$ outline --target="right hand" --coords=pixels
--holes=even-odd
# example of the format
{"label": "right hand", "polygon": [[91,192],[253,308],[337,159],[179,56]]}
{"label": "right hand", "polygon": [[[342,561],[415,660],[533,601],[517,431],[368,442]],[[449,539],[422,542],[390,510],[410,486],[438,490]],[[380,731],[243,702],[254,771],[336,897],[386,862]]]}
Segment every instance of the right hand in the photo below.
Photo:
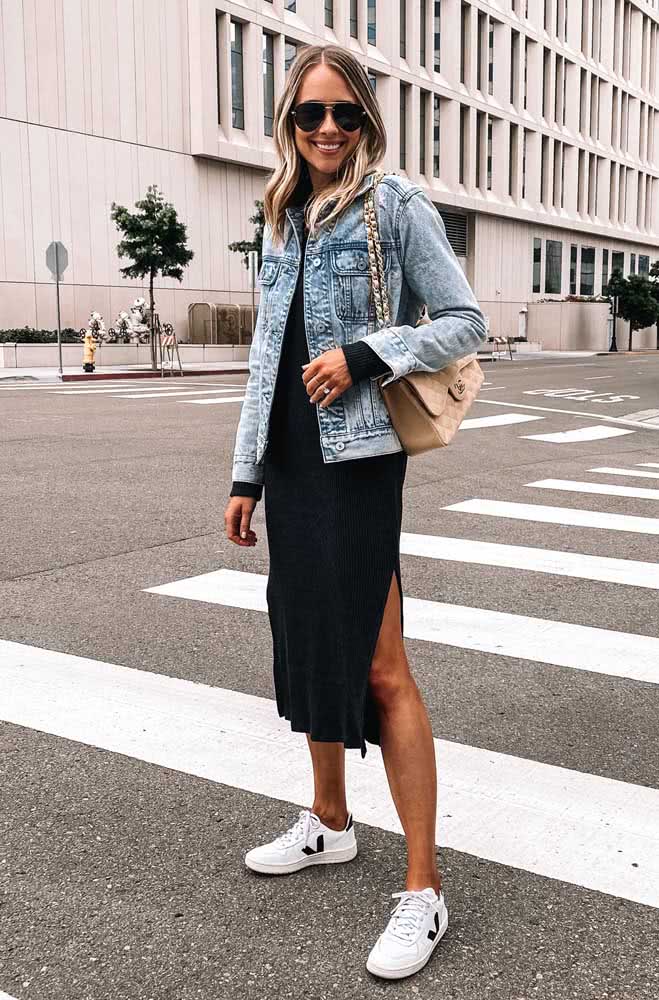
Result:
{"label": "right hand", "polygon": [[241,546],[255,546],[257,539],[256,533],[250,528],[251,518],[257,502],[256,498],[250,497],[232,496],[225,510],[225,523],[227,539]]}

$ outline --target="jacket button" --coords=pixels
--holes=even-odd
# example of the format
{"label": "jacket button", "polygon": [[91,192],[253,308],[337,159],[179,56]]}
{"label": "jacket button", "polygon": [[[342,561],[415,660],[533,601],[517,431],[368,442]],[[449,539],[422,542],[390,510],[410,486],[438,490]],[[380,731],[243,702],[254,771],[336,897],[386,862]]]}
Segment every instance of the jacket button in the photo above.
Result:
{"label": "jacket button", "polygon": [[314,259],[313,257],[313,264],[316,268],[317,267],[319,266],[321,262],[319,257],[315,257]]}
{"label": "jacket button", "polygon": [[342,441],[337,441],[335,444],[336,450],[341,451],[344,449],[345,445]]}

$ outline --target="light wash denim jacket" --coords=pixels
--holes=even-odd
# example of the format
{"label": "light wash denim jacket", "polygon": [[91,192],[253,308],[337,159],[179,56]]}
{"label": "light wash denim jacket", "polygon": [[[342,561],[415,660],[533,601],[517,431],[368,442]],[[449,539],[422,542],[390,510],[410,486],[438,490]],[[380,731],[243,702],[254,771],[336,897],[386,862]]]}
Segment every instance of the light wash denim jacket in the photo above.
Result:
{"label": "light wash denim jacket", "polygon": [[[487,337],[484,319],[462,269],[449,244],[441,216],[420,186],[395,174],[385,174],[376,191],[376,205],[392,325],[375,331],[375,313],[372,296],[369,309],[369,268],[366,230],[363,215],[364,194],[374,181],[372,172],[365,177],[357,196],[339,218],[307,240],[304,257],[303,291],[305,324],[310,360],[326,351],[363,338],[393,371],[382,380],[384,385],[414,370],[432,372],[474,351]],[[288,207],[283,244],[272,244],[270,226],[265,225],[259,282],[262,295],[249,356],[249,375],[236,436],[232,472],[232,480],[262,484],[270,414],[284,332],[300,266],[303,206]],[[403,450],[393,427],[375,376],[352,385],[327,407],[316,406],[322,456],[325,463],[373,456]],[[416,327],[425,302],[431,322]]]}

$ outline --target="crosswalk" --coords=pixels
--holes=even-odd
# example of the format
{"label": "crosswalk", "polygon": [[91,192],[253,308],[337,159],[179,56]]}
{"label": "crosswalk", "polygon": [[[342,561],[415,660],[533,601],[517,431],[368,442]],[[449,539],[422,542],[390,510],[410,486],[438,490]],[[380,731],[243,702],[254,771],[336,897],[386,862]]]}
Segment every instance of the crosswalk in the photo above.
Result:
{"label": "crosswalk", "polygon": [[[273,700],[123,665],[0,640],[0,719],[282,801],[305,804],[308,794],[305,741],[279,718]],[[435,739],[439,765],[437,843],[487,860],[659,909],[659,789],[451,741]],[[528,575],[535,595],[561,577],[647,591],[659,591],[659,546],[649,540],[643,561],[606,554],[611,532],[626,532],[630,538],[659,535],[659,491],[584,480],[545,479],[521,484],[528,502],[468,496],[441,509],[478,518],[478,535],[487,534],[487,526],[522,519],[535,531],[534,545],[404,531],[401,536],[401,553],[432,567],[451,562],[515,570]],[[488,654],[483,668],[495,675],[500,657],[514,658],[521,669],[581,671],[633,685],[659,685],[659,640],[655,621],[648,620],[646,633],[528,614],[522,606],[506,613],[481,604],[471,605],[424,599],[404,593],[404,635],[433,645]],[[143,589],[156,600],[187,601],[258,612],[265,631],[267,575],[224,567]],[[388,831],[402,832],[388,792],[381,754],[374,748],[363,761],[356,751],[348,751],[348,779],[357,820]],[[639,461],[627,468],[604,466],[582,469],[585,477],[645,477],[659,462]],[[592,509],[544,505],[532,499],[534,493],[546,489],[587,497]],[[595,531],[601,552],[577,551],[578,529]],[[596,508],[605,496],[629,505],[628,512],[610,512]],[[566,546],[545,547],[544,526],[552,525]],[[651,504],[639,514],[638,500]]]}

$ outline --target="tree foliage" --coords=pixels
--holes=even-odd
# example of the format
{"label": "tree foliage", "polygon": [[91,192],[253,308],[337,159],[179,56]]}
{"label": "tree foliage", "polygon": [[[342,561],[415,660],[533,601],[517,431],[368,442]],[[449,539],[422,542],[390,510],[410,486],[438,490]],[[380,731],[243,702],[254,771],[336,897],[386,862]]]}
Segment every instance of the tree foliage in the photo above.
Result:
{"label": "tree foliage", "polygon": [[260,271],[262,253],[263,235],[265,225],[264,202],[256,199],[255,203],[257,210],[255,214],[250,217],[248,221],[255,225],[254,237],[251,241],[242,240],[233,242],[228,244],[228,249],[232,252],[237,252],[243,254],[243,263],[247,269],[249,266],[248,252],[256,250],[258,254],[258,268]]}
{"label": "tree foliage", "polygon": [[631,275],[626,279],[618,279],[619,287],[618,309],[619,315],[629,323],[629,350],[632,350],[632,337],[635,330],[644,329],[655,324],[659,316],[659,300],[653,293],[652,284],[646,276],[640,275]]}

